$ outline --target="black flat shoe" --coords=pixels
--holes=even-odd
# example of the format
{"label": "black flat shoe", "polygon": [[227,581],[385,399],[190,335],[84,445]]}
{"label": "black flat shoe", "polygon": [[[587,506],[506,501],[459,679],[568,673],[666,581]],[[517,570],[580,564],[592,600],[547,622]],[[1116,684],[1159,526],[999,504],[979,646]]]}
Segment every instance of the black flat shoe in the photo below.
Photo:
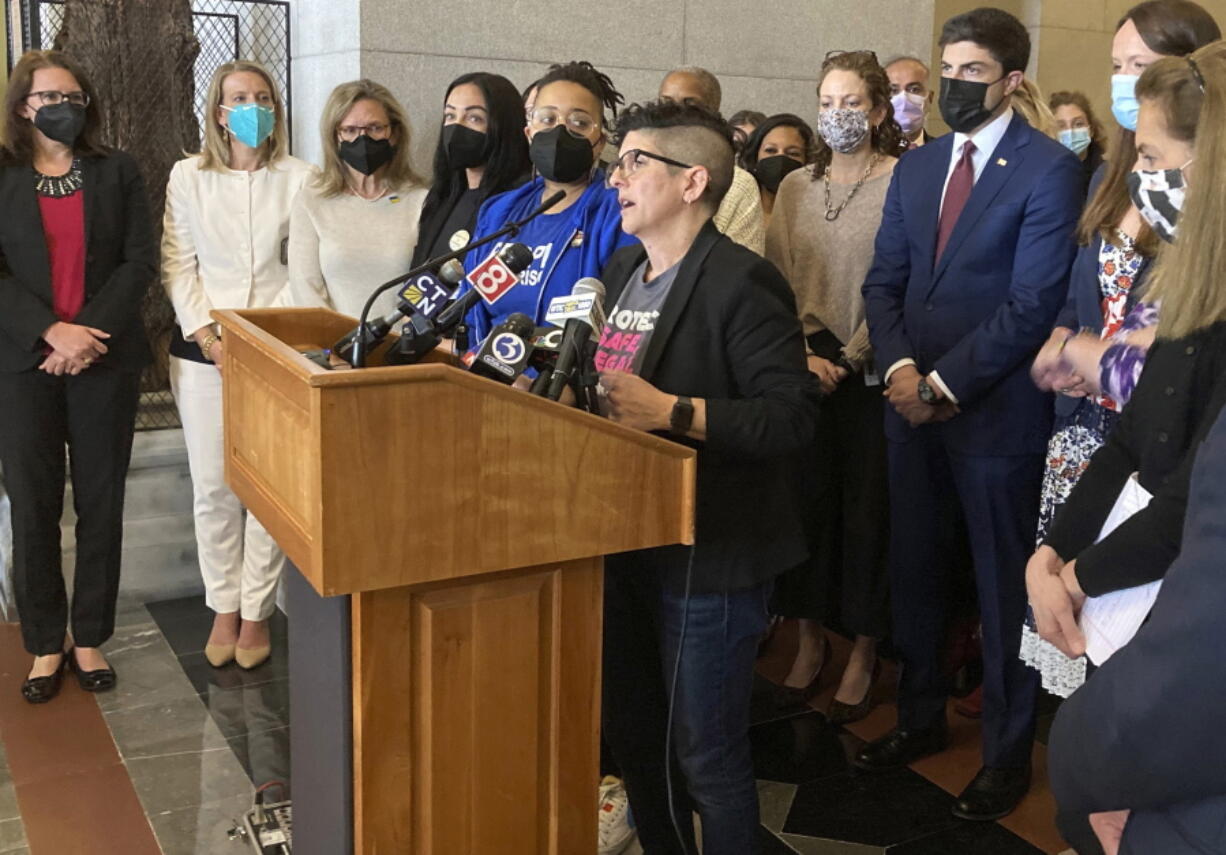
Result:
{"label": "black flat shoe", "polygon": [[1018,768],[995,768],[983,767],[959,797],[952,808],[953,816],[966,820],[986,822],[1000,819],[1013,811],[1029,789],[1032,771],[1029,766]]}
{"label": "black flat shoe", "polygon": [[89,671],[82,670],[76,660],[75,648],[66,654],[69,669],[75,672],[78,683],[81,689],[88,692],[96,693],[108,691],[115,687],[117,680],[115,671],[111,667]]}
{"label": "black flat shoe", "polygon": [[62,677],[64,664],[68,656],[64,655],[59,666],[52,675],[30,678],[22,682],[21,691],[22,695],[26,701],[32,704],[39,704],[48,702],[58,695],[62,686]]}
{"label": "black flat shoe", "polygon": [[835,699],[831,700],[826,716],[829,724],[839,726],[853,723],[864,720],[875,706],[873,695],[873,691],[881,671],[881,664],[879,658],[874,665],[870,683],[862,699],[857,704],[847,704]]}
{"label": "black flat shoe", "polygon": [[787,709],[806,706],[811,697],[817,693],[822,672],[831,658],[831,645],[828,637],[823,634],[823,656],[822,661],[805,687],[799,688],[783,685],[776,685],[774,689],[773,698],[776,709]]}
{"label": "black flat shoe", "polygon": [[902,767],[924,757],[938,753],[946,748],[948,743],[948,726],[943,719],[938,724],[926,729],[908,729],[896,728],[883,737],[864,746],[852,761],[857,768],[869,771],[882,771]]}

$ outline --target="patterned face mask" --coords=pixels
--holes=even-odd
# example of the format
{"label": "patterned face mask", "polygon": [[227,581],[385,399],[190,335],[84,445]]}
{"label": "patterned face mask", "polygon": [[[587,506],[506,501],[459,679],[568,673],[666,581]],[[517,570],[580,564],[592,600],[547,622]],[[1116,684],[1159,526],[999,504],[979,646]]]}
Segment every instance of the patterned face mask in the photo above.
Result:
{"label": "patterned face mask", "polygon": [[869,134],[868,112],[852,108],[833,108],[819,112],[819,132],[822,138],[832,150],[844,154],[849,154],[855,151]]}
{"label": "patterned face mask", "polygon": [[1175,238],[1178,218],[1184,203],[1186,187],[1183,171],[1191,161],[1178,168],[1150,171],[1136,171],[1129,173],[1126,180],[1131,199],[1141,216],[1162,240],[1172,244]]}

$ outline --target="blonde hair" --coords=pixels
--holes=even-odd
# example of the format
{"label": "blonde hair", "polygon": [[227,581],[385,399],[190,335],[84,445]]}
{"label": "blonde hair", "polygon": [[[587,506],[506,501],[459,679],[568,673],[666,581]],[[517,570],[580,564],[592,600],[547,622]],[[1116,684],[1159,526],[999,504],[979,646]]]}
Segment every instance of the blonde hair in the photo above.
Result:
{"label": "blonde hair", "polygon": [[[1170,136],[1193,143],[1194,175],[1187,185],[1175,243],[1161,248],[1152,276],[1146,300],[1162,300],[1157,335],[1163,339],[1179,339],[1226,319],[1226,288],[1221,285],[1221,272],[1226,266],[1226,43],[1219,40],[1196,51],[1188,58],[1166,57],[1147,67],[1135,89],[1138,99],[1162,110]],[[1197,71],[1205,84],[1203,93]]]}
{"label": "blonde hair", "polygon": [[202,148],[200,168],[218,171],[229,166],[231,153],[228,129],[221,124],[217,116],[217,110],[222,105],[224,80],[232,73],[248,72],[260,75],[270,88],[275,118],[274,131],[260,147],[263,163],[271,168],[274,163],[289,154],[289,147],[284,106],[277,87],[269,71],[260,63],[247,60],[238,60],[220,65],[213,75],[207,91],[204,136],[204,144]]}
{"label": "blonde hair", "polygon": [[386,181],[389,189],[395,191],[414,184],[425,184],[424,180],[413,170],[410,157],[410,130],[406,111],[386,87],[366,78],[338,85],[331,93],[324,107],[320,128],[323,156],[323,169],[315,182],[322,195],[328,197],[340,195],[348,189],[346,167],[340,156],[336,139],[339,126],[343,119],[359,101],[372,100],[380,104],[388,115],[390,124],[389,137],[397,136],[393,157],[386,169]]}
{"label": "blonde hair", "polygon": [[1012,106],[1027,122],[1032,128],[1053,139],[1058,139],[1058,127],[1054,114],[1043,97],[1040,88],[1028,78],[1023,77],[1022,83],[1012,94]]}

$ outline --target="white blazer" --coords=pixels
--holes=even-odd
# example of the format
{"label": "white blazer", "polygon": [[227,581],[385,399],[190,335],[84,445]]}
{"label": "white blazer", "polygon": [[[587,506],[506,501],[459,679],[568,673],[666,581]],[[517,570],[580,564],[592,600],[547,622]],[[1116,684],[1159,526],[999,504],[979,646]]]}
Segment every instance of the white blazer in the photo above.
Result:
{"label": "white blazer", "polygon": [[288,281],[288,270],[284,258],[292,202],[303,184],[313,175],[314,167],[290,155],[254,172],[201,169],[198,155],[177,162],[171,171],[167,189],[161,253],[161,278],[185,338],[212,322],[209,314],[212,309],[264,307],[280,304]]}

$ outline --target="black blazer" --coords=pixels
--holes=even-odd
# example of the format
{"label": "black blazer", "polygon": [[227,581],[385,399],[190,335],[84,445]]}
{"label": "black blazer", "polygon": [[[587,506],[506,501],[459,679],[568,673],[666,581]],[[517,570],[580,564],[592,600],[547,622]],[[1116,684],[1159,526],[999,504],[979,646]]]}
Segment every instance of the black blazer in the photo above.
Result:
{"label": "black blazer", "polygon": [[[109,333],[108,353],[98,361],[128,371],[138,371],[151,359],[140,310],[148,286],[156,274],[158,250],[152,233],[146,188],[133,158],[118,150],[104,157],[81,157],[84,188],[86,258],[85,305],[72,323],[94,327]],[[44,359],[42,333],[58,319],[53,312],[49,259],[31,166],[8,163],[0,169],[0,281],[0,371],[17,372],[34,368]]]}
{"label": "black blazer", "polygon": [[[803,561],[808,554],[793,481],[798,453],[814,440],[820,385],[807,369],[802,332],[790,287],[773,264],[726,238],[709,221],[692,244],[664,303],[644,356],[641,377],[667,393],[706,399],[707,441],[685,443],[697,447],[696,546],[693,569],[693,591],[698,593],[741,589],[758,584]],[[614,252],[602,275],[607,288],[606,310],[611,312],[635,269],[646,257],[646,249],[637,244]],[[665,547],[677,553],[681,571],[687,562],[683,548]]]}
{"label": "black blazer", "polygon": [[[1088,595],[1095,596],[1162,578],[1179,552],[1187,500],[1190,474],[1195,453],[1226,402],[1226,320],[1180,339],[1154,342],[1136,388],[1104,445],[1096,453],[1064,505],[1057,512],[1046,541],[1065,561],[1077,558],[1077,581]],[[1128,476],[1137,471],[1140,484],[1155,496],[1148,506],[1123,523],[1104,540],[1093,543]]]}
{"label": "black blazer", "polygon": [[1226,590],[1222,573],[1226,544],[1223,509],[1226,505],[1226,419],[1218,418],[1196,458],[1182,539],[1183,550],[1167,574],[1151,614],[1134,639],[1107,662],[1060,707],[1051,732],[1047,756],[1052,789],[1061,810],[1079,814],[1124,809],[1133,811],[1122,838],[1121,855],[1191,855],[1226,852],[1226,729],[1222,725],[1222,712],[1226,705]]}

